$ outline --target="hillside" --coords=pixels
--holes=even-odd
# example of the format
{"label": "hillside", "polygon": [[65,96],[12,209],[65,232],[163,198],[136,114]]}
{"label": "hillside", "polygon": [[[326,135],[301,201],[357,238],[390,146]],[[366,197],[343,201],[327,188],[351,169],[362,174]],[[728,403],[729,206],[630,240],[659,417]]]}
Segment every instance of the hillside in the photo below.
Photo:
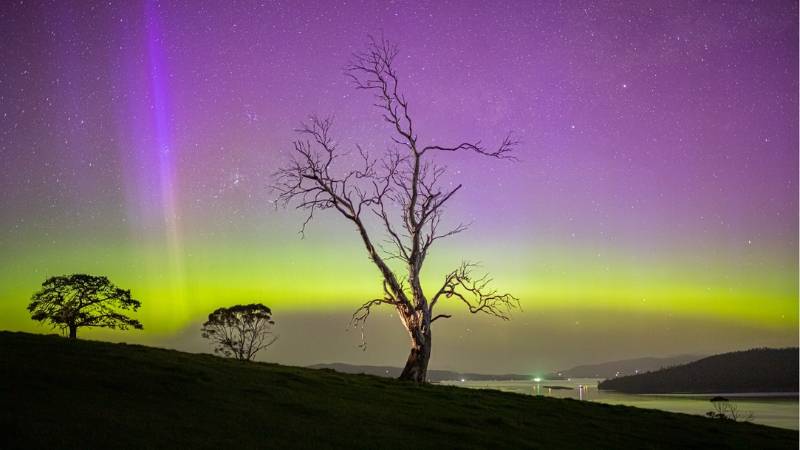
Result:
{"label": "hillside", "polygon": [[[450,381],[454,380],[475,381],[501,381],[528,380],[532,378],[528,375],[512,374],[504,374],[500,375],[464,373],[444,370],[432,370],[428,369],[427,375],[428,381]],[[364,374],[395,378],[399,377],[403,368],[386,366],[352,365],[341,363],[333,363],[331,364],[317,364],[308,367],[314,369],[331,369],[341,373],[358,374]]]}
{"label": "hillside", "polygon": [[379,377],[241,361],[134,345],[104,343],[22,333],[0,332],[0,445],[4,449],[125,449],[129,448],[210,449],[290,448],[407,449],[489,448],[496,449],[674,448],[797,449],[798,432],[751,424],[627,407],[426,384],[416,385]]}
{"label": "hillside", "polygon": [[798,392],[798,347],[785,349],[755,349],[712,356],[687,364],[647,373],[605,380],[599,384],[598,389],[632,393],[658,394],[663,393],[731,393]]}
{"label": "hillside", "polygon": [[683,355],[667,358],[657,358],[651,357],[614,361],[591,365],[583,365],[577,366],[571,369],[561,370],[551,374],[546,375],[545,378],[551,379],[564,378],[613,378],[623,376],[632,375],[649,371],[653,371],[672,366],[680,365],[695,361],[702,358],[701,356]]}

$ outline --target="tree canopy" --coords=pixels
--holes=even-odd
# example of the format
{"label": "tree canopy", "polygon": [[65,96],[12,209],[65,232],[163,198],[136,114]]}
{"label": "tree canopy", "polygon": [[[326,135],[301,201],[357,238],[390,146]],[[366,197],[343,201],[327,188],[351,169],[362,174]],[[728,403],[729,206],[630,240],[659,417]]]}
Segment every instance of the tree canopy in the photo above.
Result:
{"label": "tree canopy", "polygon": [[40,322],[49,321],[52,325],[73,338],[77,338],[77,329],[81,327],[97,327],[124,330],[130,328],[142,330],[143,326],[138,320],[132,319],[117,310],[137,311],[141,303],[131,297],[130,291],[118,288],[106,278],[82,274],[50,277],[42,284],[43,288],[32,295],[30,303],[27,308],[32,314],[32,319]]}
{"label": "tree canopy", "polygon": [[241,360],[251,360],[257,352],[276,342],[278,336],[274,334],[271,328],[274,323],[271,319],[271,310],[263,304],[250,304],[248,305],[237,305],[226,308],[219,308],[208,316],[208,321],[204,323],[201,329],[203,337],[209,339],[216,344],[214,352],[228,357],[232,356]]}

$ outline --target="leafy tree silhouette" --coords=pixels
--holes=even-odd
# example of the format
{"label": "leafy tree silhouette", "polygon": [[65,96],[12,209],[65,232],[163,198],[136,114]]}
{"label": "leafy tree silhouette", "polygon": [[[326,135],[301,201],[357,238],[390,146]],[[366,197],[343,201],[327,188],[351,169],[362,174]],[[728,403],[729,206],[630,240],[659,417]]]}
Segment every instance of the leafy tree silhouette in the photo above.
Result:
{"label": "leafy tree silhouette", "polygon": [[227,357],[233,356],[241,360],[251,360],[257,352],[276,342],[278,336],[274,334],[271,328],[274,323],[271,319],[271,310],[262,304],[250,304],[248,305],[238,305],[227,308],[219,308],[209,315],[208,321],[204,323],[201,329],[203,337],[208,339],[217,344],[214,351]]}
{"label": "leafy tree silhouette", "polygon": [[31,302],[27,308],[32,314],[32,319],[42,322],[49,321],[55,328],[59,328],[63,334],[69,333],[69,337],[73,339],[77,338],[77,329],[81,327],[97,327],[126,330],[130,327],[141,330],[143,326],[138,320],[132,319],[116,310],[120,309],[137,311],[141,304],[138,300],[131,298],[130,290],[124,290],[117,287],[106,278],[82,274],[52,277],[45,281],[41,290],[32,295]]}

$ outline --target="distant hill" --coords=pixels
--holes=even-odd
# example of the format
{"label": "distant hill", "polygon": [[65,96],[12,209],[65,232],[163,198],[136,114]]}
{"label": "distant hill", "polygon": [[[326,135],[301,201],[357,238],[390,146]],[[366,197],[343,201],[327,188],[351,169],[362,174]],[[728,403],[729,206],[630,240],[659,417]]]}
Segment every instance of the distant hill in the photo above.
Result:
{"label": "distant hill", "polygon": [[[656,358],[650,357],[609,362],[593,365],[583,365],[545,375],[544,379],[587,378],[610,378],[646,372],[683,364],[701,359],[702,356],[683,355],[669,358]],[[477,381],[497,381],[530,380],[533,376],[518,374],[485,374],[465,373],[443,370],[428,370],[428,377],[430,381],[447,381],[454,380]],[[308,367],[314,369],[332,369],[342,373],[365,374],[396,378],[401,374],[402,368],[387,366],[353,365],[341,363],[333,363],[331,364],[316,364]]]}
{"label": "distant hill", "polygon": [[739,393],[762,392],[798,392],[798,348],[773,349],[763,348],[711,356],[683,365],[646,373],[604,380],[599,384],[598,389],[611,390],[628,393]]}
{"label": "distant hill", "polygon": [[[528,375],[512,374],[497,375],[489,374],[480,374],[464,373],[442,370],[428,370],[427,374],[429,381],[449,381],[453,380],[476,381],[498,381],[521,380],[530,380],[532,377]],[[397,367],[385,366],[352,365],[341,363],[334,363],[332,364],[318,364],[307,367],[313,369],[332,369],[342,373],[375,375],[379,376],[395,378],[400,376],[402,369]]]}
{"label": "distant hill", "polygon": [[549,379],[568,378],[612,378],[636,374],[649,371],[653,371],[672,366],[681,365],[701,359],[704,356],[686,355],[682,355],[668,358],[658,358],[650,357],[615,361],[592,365],[581,365],[571,369],[558,371],[544,376]]}

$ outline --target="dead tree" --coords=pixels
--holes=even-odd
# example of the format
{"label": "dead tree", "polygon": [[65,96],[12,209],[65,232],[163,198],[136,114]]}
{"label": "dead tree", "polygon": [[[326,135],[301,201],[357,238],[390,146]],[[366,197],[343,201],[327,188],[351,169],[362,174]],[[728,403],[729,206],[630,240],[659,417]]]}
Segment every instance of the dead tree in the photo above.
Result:
{"label": "dead tree", "polygon": [[[363,329],[372,307],[387,304],[395,307],[411,339],[411,353],[399,379],[420,382],[425,381],[431,350],[431,324],[440,318],[450,318],[447,314],[433,315],[439,300],[452,297],[463,302],[472,313],[483,312],[508,321],[512,307],[519,307],[519,298],[490,288],[488,277],[472,275],[475,264],[465,262],[445,276],[441,287],[429,298],[423,291],[420,273],[430,248],[437,240],[460,233],[468,227],[463,224],[440,231],[445,206],[462,187],[444,188],[439,181],[447,168],[433,163],[435,153],[471,151],[493,158],[515,160],[511,152],[518,143],[509,133],[496,150],[490,151],[479,143],[463,143],[449,147],[420,144],[414,130],[407,100],[398,88],[399,81],[394,65],[398,47],[386,40],[370,38],[366,51],[354,54],[345,72],[354,81],[356,89],[374,92],[377,106],[393,129],[393,146],[379,158],[374,158],[358,145],[358,168],[341,170],[337,163],[348,154],[340,150],[330,135],[332,120],[313,116],[297,131],[305,138],[294,142],[294,160],[277,170],[272,188],[276,195],[276,203],[284,207],[291,203],[309,212],[300,233],[318,210],[333,209],[353,223],[370,257],[382,276],[383,296],[366,302],[353,314],[351,324],[362,329],[362,347],[365,343]],[[365,220],[367,215],[374,215],[380,225],[386,247],[375,242]],[[393,270],[386,261],[397,260],[402,262],[402,272]]]}

